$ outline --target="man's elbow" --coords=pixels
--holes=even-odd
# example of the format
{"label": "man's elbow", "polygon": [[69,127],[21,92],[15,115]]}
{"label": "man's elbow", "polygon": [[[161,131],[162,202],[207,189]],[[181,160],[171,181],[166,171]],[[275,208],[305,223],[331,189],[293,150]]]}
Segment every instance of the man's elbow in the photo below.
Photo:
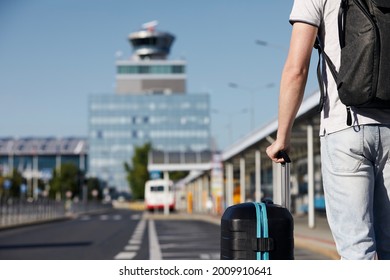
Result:
{"label": "man's elbow", "polygon": [[284,70],[284,79],[290,82],[306,82],[308,74],[308,69],[305,67],[286,67]]}

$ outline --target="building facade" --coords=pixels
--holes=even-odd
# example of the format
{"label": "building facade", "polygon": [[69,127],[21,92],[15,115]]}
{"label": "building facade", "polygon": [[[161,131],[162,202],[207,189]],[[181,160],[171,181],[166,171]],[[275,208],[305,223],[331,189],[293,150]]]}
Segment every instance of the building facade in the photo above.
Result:
{"label": "building facade", "polygon": [[153,150],[171,152],[175,151],[182,152],[188,151],[199,152],[210,149],[210,102],[208,93],[186,94],[186,62],[182,60],[171,60],[167,59],[174,36],[168,33],[155,30],[155,25],[151,23],[141,30],[130,34],[129,40],[133,47],[133,54],[129,59],[116,61],[116,92],[112,94],[95,94],[89,96],[89,175],[106,181],[109,187],[114,187],[121,191],[128,189],[124,167],[126,161],[130,166],[135,147],[150,143]]}
{"label": "building facade", "polygon": [[38,187],[38,179],[45,181],[51,180],[54,168],[59,170],[62,164],[67,163],[72,163],[82,171],[87,173],[88,146],[86,138],[73,137],[63,138],[46,137],[42,138],[36,137],[32,137],[16,138],[6,137],[0,139],[0,174],[4,176],[11,175],[14,169],[21,173],[27,182],[27,187],[21,191],[28,193],[27,195],[36,197],[40,195]]}

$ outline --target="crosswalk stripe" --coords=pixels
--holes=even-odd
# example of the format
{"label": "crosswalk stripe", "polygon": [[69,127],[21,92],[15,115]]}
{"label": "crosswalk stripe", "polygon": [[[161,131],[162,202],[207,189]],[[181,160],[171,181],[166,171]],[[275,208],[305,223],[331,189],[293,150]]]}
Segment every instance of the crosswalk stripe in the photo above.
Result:
{"label": "crosswalk stripe", "polygon": [[144,234],[146,227],[146,221],[145,219],[141,219],[138,223],[133,233],[133,234],[128,243],[124,248],[122,252],[118,253],[114,258],[115,259],[120,259],[127,260],[132,259],[137,255],[139,248],[140,250],[140,245],[142,242],[142,238]]}
{"label": "crosswalk stripe", "polygon": [[115,259],[119,259],[126,260],[132,259],[136,256],[136,252],[121,252],[115,256]]}

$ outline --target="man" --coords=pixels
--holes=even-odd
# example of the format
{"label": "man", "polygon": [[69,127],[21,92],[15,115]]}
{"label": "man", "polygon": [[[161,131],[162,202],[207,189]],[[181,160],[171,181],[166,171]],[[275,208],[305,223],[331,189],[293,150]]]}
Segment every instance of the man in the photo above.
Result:
{"label": "man", "polygon": [[[320,129],[322,173],[328,221],[337,247],[338,252],[342,259],[390,259],[390,110],[352,108],[353,126],[346,125],[346,106],[340,102],[335,82],[327,67],[323,74],[327,95],[321,115],[321,125]],[[325,51],[338,69],[340,62],[340,50],[337,18],[340,4],[340,0],[295,0],[290,17],[290,21],[293,25],[289,52],[282,75],[280,89],[277,140],[267,148],[267,154],[274,162],[284,162],[276,156],[279,150],[289,151],[292,126],[303,97],[307,79],[311,54],[317,33],[324,44]]]}

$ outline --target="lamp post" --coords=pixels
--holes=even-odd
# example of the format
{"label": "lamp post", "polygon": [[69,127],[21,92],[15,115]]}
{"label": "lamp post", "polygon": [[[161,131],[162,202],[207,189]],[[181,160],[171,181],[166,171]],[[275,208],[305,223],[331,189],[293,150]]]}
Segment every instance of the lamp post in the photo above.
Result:
{"label": "lamp post", "polygon": [[260,46],[268,47],[276,49],[283,50],[283,51],[287,50],[287,48],[283,46],[275,44],[273,44],[263,40],[258,39],[254,41],[256,42],[255,43]]}
{"label": "lamp post", "polygon": [[[251,124],[250,129],[253,130],[254,126],[254,122],[255,118],[254,113],[254,92],[253,90],[249,90],[251,97],[249,106],[250,110],[250,122]],[[237,89],[242,88],[238,84],[233,82],[229,82],[228,85],[228,86],[232,88]]]}
{"label": "lamp post", "polygon": [[228,126],[228,137],[229,143],[232,143],[233,139],[232,134],[232,117],[236,115],[243,114],[247,113],[248,111],[247,107],[237,111],[231,112],[223,112],[219,110],[215,109],[212,109],[211,112],[217,114],[223,114],[227,116],[228,123],[227,128]]}
{"label": "lamp post", "polygon": [[255,125],[255,118],[256,120],[254,108],[255,104],[254,99],[254,93],[257,91],[262,89],[263,88],[270,88],[274,87],[274,83],[269,83],[261,87],[256,88],[246,87],[248,86],[243,86],[234,82],[229,82],[228,85],[231,88],[237,89],[241,89],[245,91],[245,92],[249,92],[251,96],[249,107],[250,109],[250,118],[251,118],[250,122],[251,124],[250,129],[253,130]]}

